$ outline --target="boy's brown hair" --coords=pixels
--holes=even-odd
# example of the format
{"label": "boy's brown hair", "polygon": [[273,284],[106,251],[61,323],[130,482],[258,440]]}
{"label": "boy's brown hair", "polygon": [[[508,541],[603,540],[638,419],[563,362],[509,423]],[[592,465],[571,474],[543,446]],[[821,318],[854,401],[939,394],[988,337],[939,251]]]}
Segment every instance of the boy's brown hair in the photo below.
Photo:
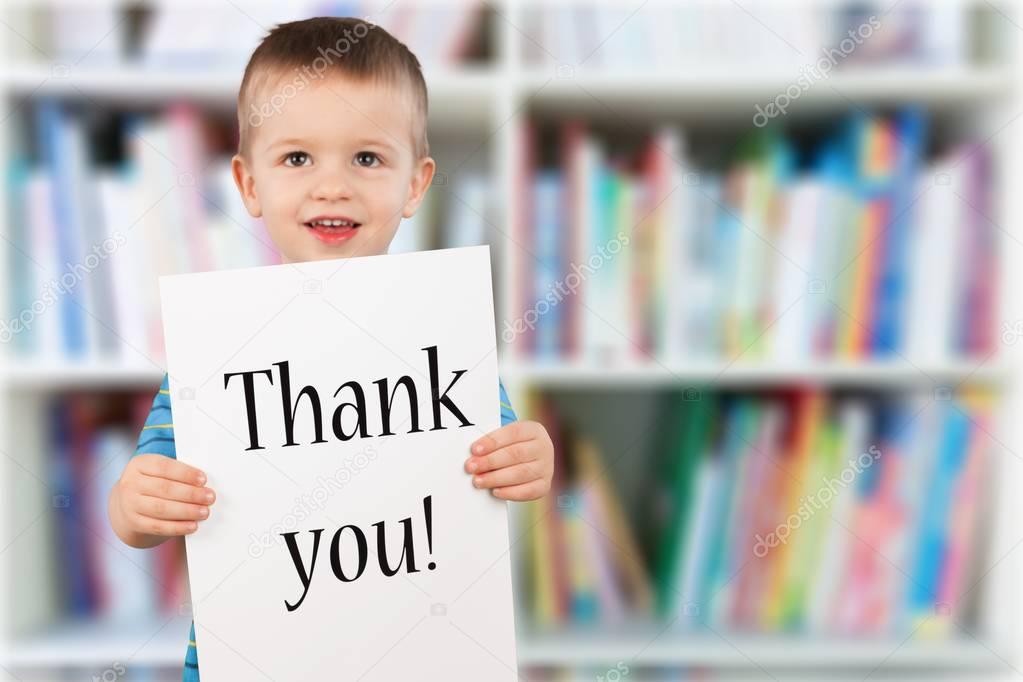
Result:
{"label": "boy's brown hair", "polygon": [[[419,61],[407,47],[382,28],[362,19],[347,17],[316,17],[277,25],[263,39],[249,59],[238,94],[239,153],[247,156],[252,130],[286,104],[290,92],[295,93],[327,75],[339,75],[357,80],[373,80],[379,83],[404,88],[410,93],[414,114],[412,136],[416,158],[423,158],[429,154],[426,126],[427,106],[427,92]],[[253,98],[260,90],[266,93],[266,100],[258,103]],[[277,86],[277,92],[267,92],[268,86]],[[291,80],[287,78],[292,72],[296,75]]]}

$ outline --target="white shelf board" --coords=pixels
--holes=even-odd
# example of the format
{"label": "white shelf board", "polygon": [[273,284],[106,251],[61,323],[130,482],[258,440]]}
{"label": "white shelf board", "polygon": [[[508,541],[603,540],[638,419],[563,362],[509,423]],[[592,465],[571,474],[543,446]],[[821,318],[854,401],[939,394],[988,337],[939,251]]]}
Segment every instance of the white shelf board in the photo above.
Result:
{"label": "white shelf board", "polygon": [[[723,638],[706,635],[658,634],[657,629],[642,633],[618,634],[585,632],[518,635],[518,663],[524,667],[590,665],[611,661],[626,661],[635,666],[679,665],[739,668],[767,667],[808,668],[823,666],[839,668],[884,666],[888,668],[936,667],[967,671],[1006,668],[1001,653],[972,639],[904,642],[902,638],[855,640],[802,638],[787,636],[756,636],[722,633]],[[0,655],[1,665],[30,668],[109,666],[113,660],[132,665],[178,667],[183,663],[190,620],[177,616],[165,625],[161,621],[125,629],[85,623],[65,626],[37,635],[8,642]]]}
{"label": "white shelf board", "polygon": [[[662,102],[681,106],[719,102],[733,108],[737,102],[775,97],[795,82],[793,72],[770,70],[758,73],[731,68],[704,68],[666,72],[636,69],[602,72],[585,69],[511,71],[510,82],[521,98],[530,98],[534,93],[538,102],[563,101],[576,107],[592,100],[591,94],[601,99]],[[232,105],[242,78],[240,69],[217,68],[195,71],[135,66],[69,67],[25,63],[6,66],[0,74],[0,83],[16,95],[45,95],[157,101],[173,100],[184,96],[220,100]],[[995,66],[934,69],[893,68],[839,72],[815,82],[798,100],[831,101],[845,106],[851,100],[955,102],[976,106],[978,100],[994,100],[1010,96],[1016,86],[1010,71]],[[432,106],[451,103],[453,112],[490,105],[499,86],[507,87],[508,80],[491,66],[432,71],[425,68]]]}
{"label": "white shelf board", "polygon": [[[5,66],[0,72],[0,85],[17,97],[51,96],[125,103],[137,107],[139,103],[162,104],[184,98],[211,101],[226,109],[234,107],[242,75],[242,65],[232,69],[224,67],[195,71],[184,69],[150,68],[127,65],[113,65],[107,68],[52,65],[23,63]],[[492,69],[484,67],[432,71],[426,66],[425,71],[429,92],[430,124],[436,127],[485,126],[490,124],[497,79]]]}
{"label": "white shelf board", "polygon": [[503,360],[499,366],[502,378],[507,381],[539,386],[583,387],[595,386],[616,387],[637,387],[650,386],[679,387],[709,385],[714,387],[763,385],[767,386],[801,384],[856,386],[891,386],[951,388],[962,382],[972,385],[983,384],[997,385],[1009,380],[1011,374],[1005,366],[993,360],[985,362],[979,359],[942,364],[913,364],[903,361],[830,362],[789,364],[766,361],[762,362],[710,363],[680,365],[651,363],[626,365],[560,364],[519,363]]}
{"label": "white shelf board", "polygon": [[110,626],[89,622],[67,624],[33,636],[27,636],[4,643],[0,657],[0,664],[7,666],[35,667],[110,666],[115,660],[127,665],[182,666],[185,657],[191,620],[187,617],[175,616],[168,621],[164,619],[128,627]]}
{"label": "white shelf board", "polygon": [[85,362],[81,363],[59,362],[38,362],[28,361],[4,364],[0,369],[0,381],[9,386],[19,388],[46,389],[58,389],[87,386],[146,386],[159,384],[166,370],[150,365],[131,365],[115,362]]}
{"label": "white shelf board", "polygon": [[710,634],[659,633],[655,630],[648,633],[619,636],[582,632],[544,636],[533,634],[518,638],[519,664],[527,666],[586,665],[623,661],[631,665],[676,665],[739,668],[809,668],[821,666],[836,669],[857,667],[916,668],[970,670],[1007,669],[1002,652],[969,638],[946,641],[907,641],[902,637],[887,639],[820,639],[792,636],[754,636],[723,632],[721,638]]}
{"label": "white shelf board", "polygon": [[[502,359],[499,366],[502,379],[537,386],[585,387],[592,386],[624,387],[709,385],[725,387],[730,386],[815,384],[850,386],[891,386],[951,388],[961,383],[972,385],[999,385],[1010,380],[1011,369],[996,361],[968,360],[938,364],[897,361],[828,362],[791,364],[771,362],[712,362],[677,365],[655,363],[611,365],[572,363],[544,364]],[[150,365],[129,365],[113,362],[61,363],[29,362],[7,363],[0,368],[0,382],[16,388],[53,389],[81,386],[129,386],[157,384],[166,370]]]}
{"label": "white shelf board", "polygon": [[[645,71],[621,71],[595,72],[591,70],[562,67],[561,73],[556,69],[522,72],[514,80],[523,97],[534,97],[538,106],[565,109],[574,113],[589,112],[600,113],[609,103],[661,105],[672,111],[701,110],[708,107],[736,113],[736,107],[752,103],[765,105],[795,83],[800,70],[785,71],[769,70],[758,72],[733,68],[717,69],[703,67],[669,72]],[[965,107],[976,107],[979,101],[995,101],[1012,95],[1016,85],[1009,70],[998,67],[928,69],[895,68],[838,72],[814,83],[791,103],[790,109],[799,110],[801,103],[822,104],[846,108],[853,102],[918,102],[928,104],[958,103]],[[743,108],[737,113],[752,115]]]}

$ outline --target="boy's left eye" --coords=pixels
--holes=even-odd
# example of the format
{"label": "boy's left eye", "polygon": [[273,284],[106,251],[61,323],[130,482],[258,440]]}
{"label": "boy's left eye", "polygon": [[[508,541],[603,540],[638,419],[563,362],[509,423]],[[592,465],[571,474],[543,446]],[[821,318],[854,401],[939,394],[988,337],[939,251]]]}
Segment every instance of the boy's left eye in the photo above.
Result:
{"label": "boy's left eye", "polygon": [[375,153],[367,151],[361,151],[356,154],[355,159],[359,166],[372,167],[375,162],[380,162],[380,157]]}
{"label": "boy's left eye", "polygon": [[301,166],[305,165],[304,160],[310,159],[307,153],[300,151],[292,151],[284,156],[285,165],[292,166]]}

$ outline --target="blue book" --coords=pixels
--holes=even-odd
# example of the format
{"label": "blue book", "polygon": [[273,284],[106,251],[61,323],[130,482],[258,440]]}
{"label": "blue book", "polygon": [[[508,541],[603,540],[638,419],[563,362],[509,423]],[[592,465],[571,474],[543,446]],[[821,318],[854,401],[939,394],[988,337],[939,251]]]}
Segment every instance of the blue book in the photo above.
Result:
{"label": "blue book", "polygon": [[535,353],[537,359],[555,359],[561,354],[561,324],[564,302],[558,301],[557,282],[562,273],[562,238],[565,228],[562,216],[562,204],[563,181],[561,172],[556,169],[537,172],[534,184],[534,241],[536,262],[534,272],[534,298],[531,308],[524,312],[535,317]]}
{"label": "blue book", "polygon": [[713,496],[711,517],[714,527],[707,539],[709,544],[702,573],[698,604],[702,610],[700,614],[701,623],[714,623],[714,600],[719,597],[724,585],[730,578],[728,544],[731,539],[733,522],[732,516],[733,498],[736,493],[737,475],[740,459],[745,455],[748,443],[755,437],[752,430],[754,414],[749,400],[738,398],[728,404],[724,418],[725,425],[720,452],[716,455],[721,458],[722,474]]}
{"label": "blue book", "polygon": [[964,412],[945,402],[942,412],[943,423],[934,470],[927,486],[928,493],[923,502],[916,555],[913,560],[907,608],[910,619],[934,614],[941,573],[946,559],[948,540],[948,521],[956,482],[964,466],[970,431],[970,417]]}
{"label": "blue book", "polygon": [[[78,241],[83,233],[81,219],[75,202],[77,189],[76,166],[73,148],[74,122],[57,101],[45,99],[38,104],[36,112],[38,141],[43,160],[53,181],[53,214],[57,224],[59,262],[55,271],[59,279],[64,274],[68,264],[78,263],[84,257]],[[71,357],[81,357],[86,353],[85,309],[81,282],[75,282],[59,295],[59,304],[64,351]]]}
{"label": "blue book", "polygon": [[910,107],[900,112],[895,118],[896,154],[894,173],[889,188],[889,222],[884,228],[880,253],[882,259],[876,293],[877,299],[870,328],[874,330],[871,349],[873,355],[883,356],[895,354],[905,339],[903,310],[908,289],[907,282],[909,259],[909,236],[914,218],[913,208],[918,174],[926,144],[927,126],[927,115],[921,107]]}
{"label": "blue book", "polygon": [[50,429],[54,459],[49,472],[53,491],[52,504],[56,514],[58,534],[61,542],[63,558],[60,569],[61,584],[64,592],[64,605],[69,615],[76,617],[85,617],[91,614],[93,603],[89,581],[89,575],[83,524],[79,517],[87,512],[87,501],[79,497],[80,485],[76,471],[72,449],[70,405],[63,399],[56,399],[50,407]]}

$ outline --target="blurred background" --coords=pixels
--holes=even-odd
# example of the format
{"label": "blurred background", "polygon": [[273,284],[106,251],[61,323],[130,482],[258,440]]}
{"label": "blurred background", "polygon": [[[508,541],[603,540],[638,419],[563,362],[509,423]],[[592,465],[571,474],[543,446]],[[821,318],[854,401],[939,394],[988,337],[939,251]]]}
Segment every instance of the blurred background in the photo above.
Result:
{"label": "blurred background", "polygon": [[545,423],[559,454],[554,490],[544,501],[511,507],[520,674],[524,680],[1006,679],[1023,675],[1018,643],[1023,433],[1018,420],[1023,305],[1017,301],[1022,268],[1020,7],[1006,0],[845,0],[374,2],[7,0],[0,9],[0,156],[3,160],[0,359],[0,680],[180,680],[191,612],[181,542],[139,552],[120,544],[106,523],[106,497],[134,447],[165,368],[157,280],[163,274],[277,263],[279,259],[262,225],[244,212],[229,174],[236,143],[235,99],[246,57],[274,23],[319,15],[359,16],[387,28],[419,55],[430,90],[429,137],[439,172],[420,212],[401,227],[392,252],[490,243],[493,259],[501,374],[518,414]]}

